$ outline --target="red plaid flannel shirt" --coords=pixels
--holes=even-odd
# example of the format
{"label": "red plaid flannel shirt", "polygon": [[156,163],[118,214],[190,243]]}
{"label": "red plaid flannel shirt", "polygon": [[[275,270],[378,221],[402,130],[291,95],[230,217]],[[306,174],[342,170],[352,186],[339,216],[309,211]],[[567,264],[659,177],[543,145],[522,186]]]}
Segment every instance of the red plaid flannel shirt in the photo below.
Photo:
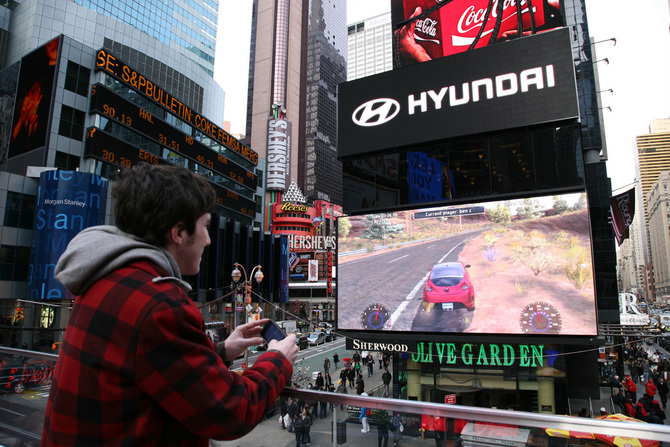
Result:
{"label": "red plaid flannel shirt", "polygon": [[261,419],[266,409],[274,403],[292,373],[292,366],[282,354],[272,351],[265,353],[242,375],[229,372],[204,331],[204,322],[200,312],[176,281],[151,282],[153,278],[166,274],[151,263],[140,261],[118,270],[95,283],[83,296],[77,297],[69,321],[56,369],[46,412],[42,446],[154,446],[208,446],[208,439],[234,439],[248,433]]}

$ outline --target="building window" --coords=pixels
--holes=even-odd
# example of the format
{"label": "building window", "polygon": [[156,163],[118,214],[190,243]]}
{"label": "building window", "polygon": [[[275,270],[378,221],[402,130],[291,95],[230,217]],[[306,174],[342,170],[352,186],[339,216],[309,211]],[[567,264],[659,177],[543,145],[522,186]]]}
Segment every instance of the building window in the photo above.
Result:
{"label": "building window", "polygon": [[62,152],[60,151],[56,151],[55,164],[54,162],[55,167],[65,170],[74,171],[78,170],[79,167],[80,157]]}
{"label": "building window", "polygon": [[7,200],[5,210],[4,225],[10,227],[29,229],[33,228],[36,203],[36,196],[9,191],[7,194]]}
{"label": "building window", "polygon": [[88,96],[88,89],[91,70],[69,60],[67,68],[65,83],[65,89],[76,93],[82,96]]}
{"label": "building window", "polygon": [[85,112],[63,105],[61,110],[61,114],[59,130],[59,135],[65,136],[79,141],[83,141]]}
{"label": "building window", "polygon": [[0,280],[5,281],[27,281],[28,277],[30,258],[30,247],[20,247],[16,246],[2,245],[0,248]]}

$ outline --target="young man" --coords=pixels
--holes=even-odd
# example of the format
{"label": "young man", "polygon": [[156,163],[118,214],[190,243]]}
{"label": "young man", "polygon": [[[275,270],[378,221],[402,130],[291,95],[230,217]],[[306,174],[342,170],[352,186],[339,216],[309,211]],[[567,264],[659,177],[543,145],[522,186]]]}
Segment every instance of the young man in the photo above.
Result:
{"label": "young man", "polygon": [[207,446],[210,439],[235,439],[251,431],[274,402],[291,375],[297,351],[293,334],[280,342],[271,341],[267,351],[242,375],[230,372],[223,361],[231,361],[246,348],[261,343],[260,330],[267,320],[254,321],[237,327],[227,339],[215,348],[205,333],[202,315],[187,293],[192,289],[181,277],[198,274],[203,251],[210,243],[208,227],[216,196],[207,181],[184,168],[141,164],[124,172],[113,188],[115,225],[86,228],[71,241],[56,267],[56,277],[76,298],[69,320],[54,376],[46,412],[42,446],[112,445],[171,446]]}

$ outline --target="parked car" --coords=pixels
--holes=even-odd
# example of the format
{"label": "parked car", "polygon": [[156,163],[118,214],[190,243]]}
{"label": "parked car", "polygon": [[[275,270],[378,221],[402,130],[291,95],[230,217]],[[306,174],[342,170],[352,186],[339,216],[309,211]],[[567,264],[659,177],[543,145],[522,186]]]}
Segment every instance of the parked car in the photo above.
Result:
{"label": "parked car", "polygon": [[301,333],[295,333],[296,337],[296,345],[298,346],[299,350],[307,349],[309,345],[308,337],[305,335]]}
{"label": "parked car", "polygon": [[19,394],[28,389],[46,385],[50,380],[53,374],[54,368],[54,364],[50,362],[42,360],[29,360],[25,362],[23,358],[12,356],[0,358],[0,394],[14,393]]}
{"label": "parked car", "polygon": [[317,345],[325,343],[326,336],[323,332],[318,331],[318,332],[311,332],[307,338],[310,345]]}
{"label": "parked car", "polygon": [[336,336],[334,332],[329,328],[324,328],[318,327],[320,328],[316,328],[314,332],[320,332],[324,334],[325,338],[325,342],[329,342],[335,340]]}

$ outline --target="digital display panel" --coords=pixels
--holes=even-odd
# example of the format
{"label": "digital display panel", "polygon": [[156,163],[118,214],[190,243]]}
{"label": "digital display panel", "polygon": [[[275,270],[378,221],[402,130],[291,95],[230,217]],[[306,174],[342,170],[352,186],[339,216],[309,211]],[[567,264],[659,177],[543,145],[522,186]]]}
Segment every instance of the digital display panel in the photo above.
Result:
{"label": "digital display panel", "polygon": [[401,67],[462,52],[519,37],[520,33],[525,36],[565,25],[561,9],[562,0],[540,0],[498,1],[491,3],[487,0],[391,0],[391,13],[394,26],[395,66]]}
{"label": "digital display panel", "polygon": [[358,157],[397,148],[441,141],[446,139],[533,126],[572,122],[580,116],[570,31],[566,27],[539,34],[434,60],[428,63],[416,64],[400,70],[394,70],[340,84],[338,89],[338,158]]}
{"label": "digital display panel", "polygon": [[12,124],[9,151],[8,157],[13,157],[43,147],[47,144],[51,113],[49,113],[52,99],[60,44],[60,38],[56,38],[22,58]]}
{"label": "digital display panel", "polygon": [[586,192],[473,203],[453,206],[346,216],[338,218],[338,248],[337,327],[341,330],[410,332],[416,333],[541,334],[580,336],[597,334],[596,306],[593,276],[592,248]]}
{"label": "digital display panel", "polygon": [[[98,128],[93,127],[88,129],[85,148],[85,155],[119,167],[130,167],[137,163],[144,162],[152,164],[169,164],[168,161],[157,155],[123,141]],[[217,204],[250,217],[255,218],[256,203],[237,193],[214,183],[210,182],[215,191]]]}
{"label": "digital display panel", "polygon": [[90,111],[105,116],[139,132],[171,150],[227,177],[255,192],[257,185],[256,175],[221,154],[217,153],[192,137],[182,132],[145,110],[116,94],[101,84],[95,84],[92,88]]}
{"label": "digital display panel", "polygon": [[149,99],[187,122],[256,165],[258,164],[258,154],[212,122],[186,105],[152,82],[143,75],[127,65],[116,57],[105,50],[99,50],[96,56],[96,69],[104,71],[125,84],[139,92]]}

